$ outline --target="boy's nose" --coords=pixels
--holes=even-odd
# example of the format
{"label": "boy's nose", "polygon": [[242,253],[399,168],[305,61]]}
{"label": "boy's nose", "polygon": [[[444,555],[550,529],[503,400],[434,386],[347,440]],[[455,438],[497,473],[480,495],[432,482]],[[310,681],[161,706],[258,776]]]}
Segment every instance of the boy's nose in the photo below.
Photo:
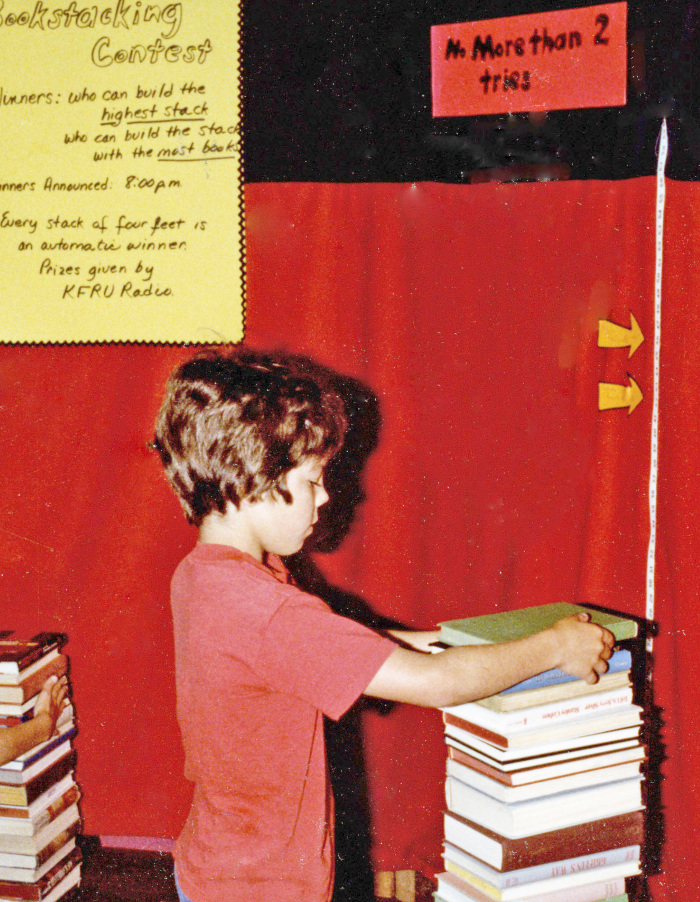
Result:
{"label": "boy's nose", "polygon": [[329,496],[324,486],[320,486],[315,494],[316,507],[319,508],[325,504],[329,501]]}

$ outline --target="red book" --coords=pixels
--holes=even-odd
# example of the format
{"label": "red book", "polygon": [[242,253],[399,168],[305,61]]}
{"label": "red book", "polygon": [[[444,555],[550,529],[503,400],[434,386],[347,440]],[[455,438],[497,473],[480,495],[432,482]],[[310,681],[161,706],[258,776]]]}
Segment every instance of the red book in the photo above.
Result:
{"label": "red book", "polygon": [[0,684],[0,703],[22,704],[37,695],[41,690],[46,680],[51,676],[55,675],[59,677],[67,673],[68,663],[66,656],[60,655],[48,658],[45,664],[36,670],[30,668],[33,672],[16,684]]}
{"label": "red book", "polygon": [[21,785],[0,785],[0,804],[9,805],[26,806],[30,804],[51,786],[59,781],[74,769],[76,758],[74,749],[28,782]]}
{"label": "red book", "polygon": [[639,724],[641,720],[642,708],[636,705],[628,704],[615,713],[605,714],[597,714],[589,718],[583,718],[530,730],[524,730],[512,733],[499,733],[491,729],[472,723],[446,711],[443,714],[444,724],[456,727],[501,749],[525,748],[562,739],[598,734]]}
{"label": "red book", "polygon": [[479,759],[453,746],[448,746],[448,757],[507,786],[518,786],[545,781],[563,776],[590,771],[629,762],[645,760],[646,755],[644,746],[637,742],[627,747],[596,754],[595,749],[585,756],[564,761],[531,765],[525,760],[519,769],[506,771]]}
{"label": "red book", "polygon": [[44,875],[38,882],[30,884],[0,880],[0,898],[15,900],[30,900],[30,902],[39,902],[44,898],[72,871],[79,866],[82,859],[81,851],[77,847],[67,856]]}
{"label": "red book", "polygon": [[[59,803],[63,796],[74,789],[79,790],[73,779],[73,773],[68,773],[51,785],[29,805],[24,806],[0,805],[0,822],[3,828],[9,832],[33,833],[32,824],[40,820],[44,811]],[[26,828],[20,827],[15,829],[7,826],[6,819],[27,821],[30,825]],[[67,804],[72,804],[78,799],[74,799]]]}
{"label": "red book", "polygon": [[65,790],[53,800],[38,810],[34,817],[28,817],[29,807],[23,807],[13,808],[9,806],[0,807],[0,849],[9,848],[13,841],[17,842],[24,837],[33,837],[60,815],[78,802],[80,798],[80,790],[76,783],[72,782],[72,777],[70,776],[59,782],[62,787],[66,779],[71,781]]}
{"label": "red book", "polygon": [[500,871],[509,871],[621,847],[644,844],[644,812],[634,811],[543,833],[513,839],[505,837],[483,826],[451,812],[446,812],[444,818],[445,840]]}
{"label": "red book", "polygon": [[43,632],[29,639],[22,639],[9,637],[0,639],[0,671],[10,673],[17,673],[54,649],[59,648],[67,642],[67,634]]}

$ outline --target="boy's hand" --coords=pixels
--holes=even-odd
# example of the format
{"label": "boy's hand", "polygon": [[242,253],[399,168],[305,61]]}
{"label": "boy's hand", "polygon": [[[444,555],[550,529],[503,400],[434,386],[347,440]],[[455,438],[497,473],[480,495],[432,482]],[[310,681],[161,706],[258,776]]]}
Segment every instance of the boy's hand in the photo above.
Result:
{"label": "boy's hand", "polygon": [[583,613],[561,619],[549,629],[559,649],[559,662],[556,666],[573,676],[592,684],[597,682],[600,675],[605,673],[608,668],[607,662],[612,655],[615,642],[613,634],[599,625],[590,623],[590,614]]}
{"label": "boy's hand", "polygon": [[55,675],[48,678],[45,682],[34,706],[34,717],[45,720],[48,731],[48,738],[54,734],[56,723],[62,711],[69,703],[67,696],[68,689],[67,676],[63,676],[59,679]]}

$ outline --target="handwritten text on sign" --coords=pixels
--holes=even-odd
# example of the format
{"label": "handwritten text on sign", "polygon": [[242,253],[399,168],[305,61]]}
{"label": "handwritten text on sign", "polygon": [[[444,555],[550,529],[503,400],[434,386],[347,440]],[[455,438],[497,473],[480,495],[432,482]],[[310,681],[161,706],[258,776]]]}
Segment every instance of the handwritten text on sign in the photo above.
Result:
{"label": "handwritten text on sign", "polygon": [[477,22],[432,26],[431,34],[433,117],[484,115],[511,112],[625,105],[626,96],[627,49],[626,42],[627,3],[615,3],[555,12],[531,14]]}
{"label": "handwritten text on sign", "polygon": [[201,0],[161,4],[120,0],[98,3],[0,0],[0,341],[19,342],[147,341],[162,342],[238,341],[242,338],[241,184],[238,79],[238,12],[235,3]]}

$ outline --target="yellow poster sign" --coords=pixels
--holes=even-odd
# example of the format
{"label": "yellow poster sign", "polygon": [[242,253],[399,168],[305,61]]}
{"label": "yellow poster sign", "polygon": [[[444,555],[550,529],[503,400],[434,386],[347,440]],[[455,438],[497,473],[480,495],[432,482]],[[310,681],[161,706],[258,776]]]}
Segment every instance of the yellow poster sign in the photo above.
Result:
{"label": "yellow poster sign", "polygon": [[239,94],[239,10],[236,3],[201,0],[152,4],[141,0],[0,0],[0,341],[29,343],[131,341],[208,343],[243,339],[243,275],[241,137]]}

